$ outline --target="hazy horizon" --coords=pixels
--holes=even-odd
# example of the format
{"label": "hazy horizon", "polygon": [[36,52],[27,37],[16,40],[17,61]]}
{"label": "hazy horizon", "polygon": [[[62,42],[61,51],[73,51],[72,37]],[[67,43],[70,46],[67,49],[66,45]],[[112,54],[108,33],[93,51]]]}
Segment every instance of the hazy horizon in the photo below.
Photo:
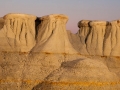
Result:
{"label": "hazy horizon", "polygon": [[1,8],[0,7],[1,14],[0,12],[0,17],[2,17],[6,14],[11,13],[20,13],[31,14],[35,15],[39,17],[46,15],[53,14],[64,14],[68,16],[69,18],[67,25],[67,30],[71,30],[74,34],[75,33],[80,29],[77,27],[77,23],[81,20],[102,20],[109,21],[113,20],[120,19],[120,11],[119,13],[120,5],[120,0],[98,0],[100,1],[94,0],[89,0],[91,1],[85,0],[58,0],[60,1],[54,0],[21,0],[6,0],[1,0],[0,6]]}

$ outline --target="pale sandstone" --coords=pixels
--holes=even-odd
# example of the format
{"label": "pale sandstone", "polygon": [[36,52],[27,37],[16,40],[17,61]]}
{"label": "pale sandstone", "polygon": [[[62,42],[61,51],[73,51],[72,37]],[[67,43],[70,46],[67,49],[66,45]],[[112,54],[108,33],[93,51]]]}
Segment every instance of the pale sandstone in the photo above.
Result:
{"label": "pale sandstone", "polygon": [[0,31],[0,49],[1,47],[2,51],[6,51],[7,48],[7,51],[14,51],[27,52],[31,50],[35,44],[35,24],[36,16],[23,14],[8,14],[3,17],[5,22],[4,25],[4,26]]}
{"label": "pale sandstone", "polygon": [[89,20],[83,20],[78,23],[78,27],[80,28],[78,32],[77,32],[79,36],[82,43],[85,44],[85,42],[90,31],[89,21],[90,22]]}
{"label": "pale sandstone", "polygon": [[76,54],[78,53],[72,46],[68,38],[67,32],[65,26],[67,22],[68,18],[67,16],[60,14],[54,14],[52,15],[44,16],[40,18],[41,22],[41,24],[39,26],[37,41],[37,43],[33,49],[32,48],[32,52],[39,52],[54,53],[63,53],[72,54]]}
{"label": "pale sandstone", "polygon": [[109,25],[108,24],[108,29],[107,27],[106,32],[104,40],[104,56],[120,56],[120,50],[119,52],[120,44],[120,39],[119,41],[120,35],[119,37],[120,29],[120,21],[118,20],[114,20],[116,21],[111,21]]}
{"label": "pale sandstone", "polygon": [[88,36],[87,40],[86,41],[87,50],[90,55],[97,55],[102,56],[103,54],[103,42],[106,28],[106,26],[108,22],[104,21],[91,21],[90,24],[91,28],[90,33]]}
{"label": "pale sandstone", "polygon": [[119,51],[120,45],[120,34],[119,36],[120,30],[120,21],[118,20],[114,21],[112,21],[111,24],[111,51],[110,55],[113,56],[120,56],[120,49]]}
{"label": "pale sandstone", "polygon": [[88,38],[88,36],[90,32],[90,24],[89,26],[90,20],[82,20],[78,22],[79,31],[77,33],[78,37],[79,36],[81,44],[80,49],[81,47],[80,52],[80,53],[84,55],[88,55],[89,54],[86,48],[86,41]]}

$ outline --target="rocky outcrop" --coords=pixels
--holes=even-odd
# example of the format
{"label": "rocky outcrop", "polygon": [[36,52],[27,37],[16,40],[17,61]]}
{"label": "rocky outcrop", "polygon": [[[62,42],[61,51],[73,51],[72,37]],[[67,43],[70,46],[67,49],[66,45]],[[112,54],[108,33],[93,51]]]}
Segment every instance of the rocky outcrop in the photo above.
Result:
{"label": "rocky outcrop", "polygon": [[111,21],[109,25],[107,31],[106,29],[106,33],[104,41],[104,55],[116,56],[120,56],[120,49],[119,51],[120,45],[120,38],[119,40],[120,36],[119,37],[120,29],[120,20],[114,20],[116,21]]}
{"label": "rocky outcrop", "polygon": [[44,16],[40,18],[41,22],[41,24],[39,26],[37,41],[37,43],[33,49],[32,48],[32,52],[38,52],[53,53],[61,53],[65,54],[63,53],[74,54],[78,52],[72,47],[72,46],[68,38],[67,32],[65,27],[68,19],[68,17],[64,15],[60,14],[56,14],[52,15]]}
{"label": "rocky outcrop", "polygon": [[89,55],[89,53],[86,48],[86,43],[88,36],[90,32],[90,25],[89,24],[90,20],[82,20],[78,22],[79,31],[77,32],[77,36],[79,36],[81,44],[79,45],[82,45],[78,48],[80,48],[79,51],[81,54],[85,55]]}
{"label": "rocky outcrop", "polygon": [[81,43],[84,45],[85,45],[86,40],[90,31],[90,27],[88,23],[91,21],[88,20],[83,20],[78,23],[78,27],[80,28],[77,34],[79,35]]}
{"label": "rocky outcrop", "polygon": [[[96,90],[101,90],[105,89],[106,90],[115,89],[119,89],[120,87],[118,81],[119,83],[119,78],[113,73],[109,71],[107,66],[105,66],[102,62],[94,60],[86,59],[82,59],[80,60],[76,60],[62,63],[61,67],[53,72],[45,78],[45,81],[37,86],[36,88],[35,86],[33,90],[55,90],[59,89],[64,90],[68,89],[69,90],[81,90],[79,89],[87,90],[89,88],[91,90],[95,89]],[[113,84],[115,85],[112,85]]]}
{"label": "rocky outcrop", "polygon": [[[120,45],[119,44],[120,40],[119,39],[119,32],[120,28],[119,25],[120,21],[118,20],[113,21],[109,22],[105,21],[93,21],[83,20],[78,23],[78,27],[80,28],[78,32],[77,33],[80,39],[81,45],[81,47],[79,44],[79,48],[83,48],[78,51],[84,55],[101,56],[120,56],[120,50],[118,49]],[[85,53],[82,53],[83,52]]]}
{"label": "rocky outcrop", "polygon": [[[94,90],[92,89],[100,90],[104,90],[102,89],[109,90],[111,89],[116,90],[120,90],[120,81],[119,83],[120,75],[120,58],[115,56],[119,56],[119,20],[110,22],[102,21],[95,21],[83,20],[78,23],[79,30],[78,33],[74,34],[66,30],[65,26],[67,22],[68,17],[62,14],[54,14],[41,17],[37,17],[32,15],[22,14],[8,14],[3,17],[2,26],[0,30],[0,90],[40,90],[51,90],[55,89],[62,90],[74,90],[78,89],[89,90],[87,89]],[[1,19],[0,22],[1,24]]]}
{"label": "rocky outcrop", "polygon": [[91,27],[90,32],[86,41],[86,47],[88,48],[86,48],[90,56],[91,55],[96,55],[103,56],[103,50],[104,52],[103,47],[103,42],[106,28],[107,22],[105,21],[91,21],[90,24]]}
{"label": "rocky outcrop", "polygon": [[27,52],[31,50],[35,44],[35,24],[36,16],[23,14],[8,14],[3,17],[4,19],[4,26],[0,31],[0,47],[1,51],[14,51],[23,52]]}

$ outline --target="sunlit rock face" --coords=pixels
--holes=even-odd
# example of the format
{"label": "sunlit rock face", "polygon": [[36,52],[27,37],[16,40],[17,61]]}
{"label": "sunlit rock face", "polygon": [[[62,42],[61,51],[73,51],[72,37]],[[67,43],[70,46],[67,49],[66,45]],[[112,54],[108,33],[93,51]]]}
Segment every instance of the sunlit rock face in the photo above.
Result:
{"label": "sunlit rock face", "polygon": [[78,32],[79,37],[80,35],[80,39],[83,45],[84,43],[85,45],[85,42],[87,38],[90,31],[90,27],[88,23],[91,21],[88,20],[83,20],[78,23],[78,27],[80,28]]}
{"label": "sunlit rock face", "polygon": [[68,18],[67,16],[60,14],[54,14],[52,15],[44,16],[40,18],[41,22],[41,24],[39,26],[37,40],[37,44],[35,46],[32,50],[32,52],[39,52],[54,53],[64,53],[73,54],[78,52],[72,47],[72,46],[68,38],[67,32],[65,26],[66,28],[66,25]]}
{"label": "sunlit rock face", "polygon": [[79,29],[77,33],[78,37],[79,35],[80,41],[81,42],[79,47],[79,49],[80,47],[79,52],[84,55],[88,55],[89,54],[86,48],[86,42],[88,38],[88,36],[90,32],[90,25],[89,24],[90,20],[82,20],[78,22],[78,25]]}
{"label": "sunlit rock face", "polygon": [[[83,55],[90,55],[94,56],[92,55],[99,56],[120,56],[120,50],[118,49],[120,46],[119,42],[120,42],[119,38],[120,22],[119,20],[111,21],[112,22],[102,21],[97,21],[97,20],[95,21],[83,20],[78,23],[78,27],[80,28],[78,32],[77,33],[77,37],[78,35],[81,43],[78,43],[81,45],[77,45],[79,48],[79,52]],[[73,36],[72,38],[74,38]]]}
{"label": "sunlit rock face", "polygon": [[97,55],[102,56],[103,54],[103,44],[104,38],[106,27],[106,26],[108,22],[104,21],[91,21],[90,24],[90,28],[91,26],[90,32],[86,41],[86,44],[87,48],[86,48],[90,56],[91,55]]}
{"label": "sunlit rock face", "polygon": [[0,31],[0,49],[3,51],[14,51],[23,52],[27,52],[31,50],[35,44],[35,24],[36,16],[23,14],[8,14],[3,17],[4,19],[4,26]]}
{"label": "sunlit rock face", "polygon": [[120,49],[119,51],[120,45],[120,34],[119,36],[120,30],[120,20],[114,20],[116,21],[111,21],[110,23],[108,32],[106,32],[105,43],[105,49],[104,47],[105,51],[104,53],[105,55],[116,56],[120,56]]}

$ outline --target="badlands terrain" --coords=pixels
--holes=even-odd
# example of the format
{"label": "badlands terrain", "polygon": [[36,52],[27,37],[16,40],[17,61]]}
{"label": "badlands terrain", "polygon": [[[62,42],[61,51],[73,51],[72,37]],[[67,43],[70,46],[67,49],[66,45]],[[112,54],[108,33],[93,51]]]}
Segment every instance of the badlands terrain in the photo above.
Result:
{"label": "badlands terrain", "polygon": [[116,20],[108,22],[109,21],[98,21],[84,20],[78,21],[78,25],[79,29],[75,35],[68,30],[66,30],[66,24],[68,20],[68,16],[61,14],[54,14],[38,17],[33,15],[23,14],[8,14],[0,18],[0,90],[120,90],[120,20]]}

